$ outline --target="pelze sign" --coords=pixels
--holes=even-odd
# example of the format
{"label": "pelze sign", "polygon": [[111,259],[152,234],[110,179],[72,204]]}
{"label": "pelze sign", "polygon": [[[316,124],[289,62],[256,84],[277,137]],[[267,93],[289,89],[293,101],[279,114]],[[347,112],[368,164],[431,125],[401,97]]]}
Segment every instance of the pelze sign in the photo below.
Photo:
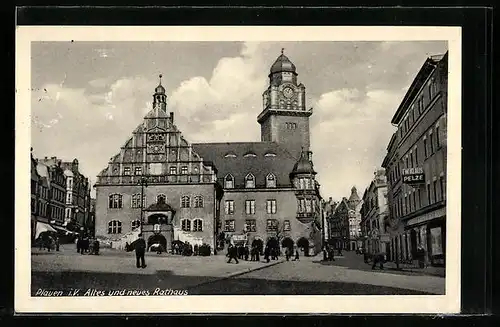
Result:
{"label": "pelze sign", "polygon": [[413,184],[421,184],[425,183],[425,178],[423,168],[419,167],[417,168],[409,168],[403,169],[402,173],[403,179],[403,183],[412,185]]}

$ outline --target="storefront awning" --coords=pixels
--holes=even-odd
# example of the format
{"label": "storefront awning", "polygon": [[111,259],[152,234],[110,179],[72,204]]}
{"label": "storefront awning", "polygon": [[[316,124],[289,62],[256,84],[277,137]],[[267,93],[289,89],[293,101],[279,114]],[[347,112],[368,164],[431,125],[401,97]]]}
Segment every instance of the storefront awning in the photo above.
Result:
{"label": "storefront awning", "polygon": [[55,229],[48,224],[41,222],[37,222],[36,224],[36,228],[35,239],[37,239],[40,235],[41,233],[46,232],[57,232]]}
{"label": "storefront awning", "polygon": [[63,227],[57,226],[53,226],[55,229],[66,233],[67,234],[76,234],[78,233],[69,230]]}

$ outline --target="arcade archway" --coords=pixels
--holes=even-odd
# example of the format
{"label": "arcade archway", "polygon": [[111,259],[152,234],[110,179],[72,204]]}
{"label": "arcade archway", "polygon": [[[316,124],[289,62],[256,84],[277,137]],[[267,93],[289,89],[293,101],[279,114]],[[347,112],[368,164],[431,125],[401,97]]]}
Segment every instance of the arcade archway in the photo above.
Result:
{"label": "arcade archway", "polygon": [[267,240],[266,246],[270,248],[279,248],[279,244],[278,240],[274,237],[272,237]]}
{"label": "arcade archway", "polygon": [[281,245],[284,248],[293,249],[294,247],[294,242],[291,238],[287,237],[282,240]]}
{"label": "arcade archway", "polygon": [[148,251],[152,245],[155,244],[160,244],[164,250],[165,252],[167,248],[167,241],[165,237],[161,234],[153,234],[148,238],[147,245]]}
{"label": "arcade archway", "polygon": [[309,255],[309,242],[306,238],[302,237],[297,241],[297,245],[298,247],[303,249],[305,257]]}

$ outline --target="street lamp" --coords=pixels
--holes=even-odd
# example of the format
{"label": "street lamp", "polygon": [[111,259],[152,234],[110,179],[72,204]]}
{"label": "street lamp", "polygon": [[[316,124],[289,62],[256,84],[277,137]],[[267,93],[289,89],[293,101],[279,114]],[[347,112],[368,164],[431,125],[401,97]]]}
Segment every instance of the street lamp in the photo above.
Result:
{"label": "street lamp", "polygon": [[139,182],[141,186],[141,207],[140,226],[140,232],[142,235],[143,227],[143,223],[144,205],[144,188],[148,186],[146,177],[142,176]]}

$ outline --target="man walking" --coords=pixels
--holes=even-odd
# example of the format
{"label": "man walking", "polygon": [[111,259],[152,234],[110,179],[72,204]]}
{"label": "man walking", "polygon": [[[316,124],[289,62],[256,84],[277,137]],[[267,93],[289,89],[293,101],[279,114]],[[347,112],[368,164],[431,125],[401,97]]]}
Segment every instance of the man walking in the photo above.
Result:
{"label": "man walking", "polygon": [[228,255],[229,259],[227,263],[230,263],[232,259],[235,259],[237,265],[239,263],[238,258],[238,251],[237,247],[231,244],[230,244],[228,248],[228,252],[227,257]]}
{"label": "man walking", "polygon": [[145,257],[146,243],[143,237],[142,233],[138,235],[138,239],[136,240],[130,245],[131,249],[135,249],[136,259],[136,267],[139,268],[146,268],[147,265],[145,263]]}

